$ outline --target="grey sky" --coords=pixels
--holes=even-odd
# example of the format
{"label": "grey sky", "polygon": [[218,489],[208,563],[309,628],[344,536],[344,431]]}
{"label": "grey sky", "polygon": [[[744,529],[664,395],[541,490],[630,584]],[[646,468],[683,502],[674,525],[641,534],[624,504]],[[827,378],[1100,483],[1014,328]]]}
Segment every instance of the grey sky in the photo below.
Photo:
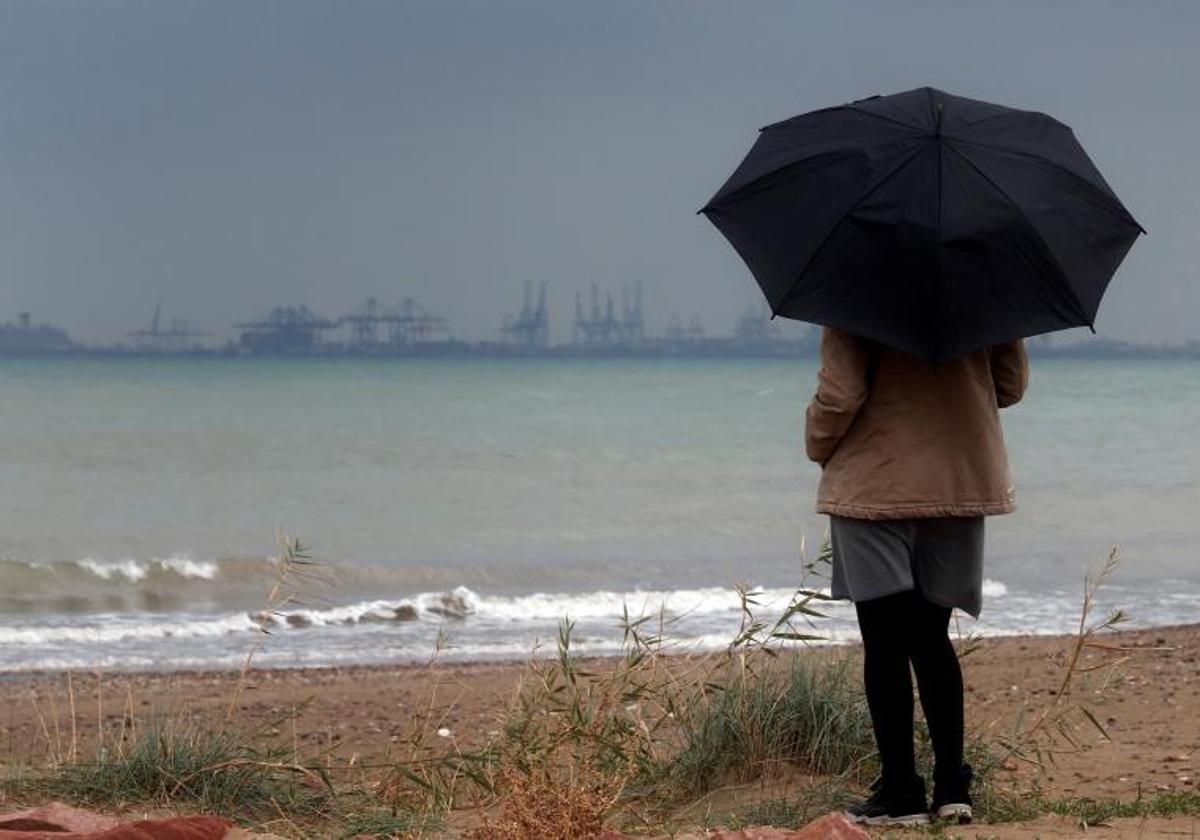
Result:
{"label": "grey sky", "polygon": [[1199,338],[1200,289],[1192,251],[1200,233],[1200,170],[1194,157],[1200,132],[1200,5],[1193,2],[725,2],[306,2],[246,2],[7,0],[0,2],[0,322],[25,309],[91,340],[117,336],[147,320],[155,304],[215,331],[281,303],[305,304],[327,315],[343,314],[369,295],[391,303],[409,295],[450,319],[462,338],[492,337],[504,313],[516,310],[525,279],[549,282],[555,337],[565,339],[576,289],[641,280],[652,328],[661,329],[672,310],[699,314],[712,333],[724,333],[757,290],[745,268],[710,224],[694,213],[739,162],[760,125],[816,107],[927,84],[970,96],[1046,111],[1068,123],[1149,236],[1138,241],[1110,289],[1097,326],[1104,336],[1153,341]]}

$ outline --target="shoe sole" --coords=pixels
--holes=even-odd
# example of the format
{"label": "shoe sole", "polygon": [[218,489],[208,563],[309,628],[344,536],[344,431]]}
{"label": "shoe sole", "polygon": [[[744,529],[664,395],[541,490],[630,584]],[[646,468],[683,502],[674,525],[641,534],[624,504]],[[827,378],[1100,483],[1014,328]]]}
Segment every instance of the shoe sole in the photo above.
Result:
{"label": "shoe sole", "polygon": [[858,824],[873,826],[918,825],[926,825],[930,823],[930,816],[925,813],[916,813],[907,815],[893,816],[888,815],[868,817],[849,815],[850,820]]}
{"label": "shoe sole", "polygon": [[973,818],[972,806],[958,803],[949,803],[939,807],[936,813],[936,819],[940,821],[955,821],[961,825],[969,824]]}

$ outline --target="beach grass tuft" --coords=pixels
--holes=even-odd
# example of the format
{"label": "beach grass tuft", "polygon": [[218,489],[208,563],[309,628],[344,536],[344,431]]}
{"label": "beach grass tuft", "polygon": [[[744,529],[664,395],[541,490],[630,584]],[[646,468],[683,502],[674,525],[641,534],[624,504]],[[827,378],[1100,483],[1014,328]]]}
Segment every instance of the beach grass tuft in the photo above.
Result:
{"label": "beach grass tuft", "polygon": [[814,774],[839,774],[855,768],[871,755],[874,749],[870,718],[847,661],[794,656],[777,668],[733,679],[704,698],[702,708],[690,716],[683,732],[683,747],[671,764],[671,776],[682,791],[701,794],[718,784],[755,778],[772,763],[788,762]]}
{"label": "beach grass tuft", "polygon": [[119,749],[102,749],[92,760],[61,764],[43,773],[26,772],[19,782],[25,796],[40,794],[89,807],[117,811],[133,804],[198,810],[244,821],[271,819],[283,814],[308,818],[328,811],[334,791],[318,769],[291,764],[281,753],[254,748],[228,734],[175,719],[157,719],[141,730],[133,741]]}

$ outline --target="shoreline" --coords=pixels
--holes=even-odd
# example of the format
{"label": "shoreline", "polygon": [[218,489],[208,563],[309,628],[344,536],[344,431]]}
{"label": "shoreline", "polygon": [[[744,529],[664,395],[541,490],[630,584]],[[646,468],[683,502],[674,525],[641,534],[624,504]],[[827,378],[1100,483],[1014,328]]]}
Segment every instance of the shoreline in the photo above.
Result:
{"label": "shoreline", "polygon": [[[401,672],[420,671],[433,667],[462,669],[522,667],[530,662],[552,658],[557,655],[552,644],[546,643],[521,655],[480,656],[474,652],[458,659],[451,653],[435,657],[423,656],[387,662],[348,662],[333,664],[252,664],[248,674],[296,674],[300,675]],[[39,680],[64,679],[69,673],[81,678],[99,673],[111,679],[186,677],[212,679],[237,675],[243,670],[244,655],[241,662],[227,666],[173,666],[168,663],[161,666],[131,667],[109,666],[0,669],[0,685]],[[1047,632],[999,632],[978,636],[985,642],[1037,641],[1041,643],[1065,642],[1075,637],[1075,633]],[[830,638],[783,646],[787,653],[861,647],[858,638]],[[1111,632],[1118,634],[1147,634],[1157,632],[1200,632],[1200,618],[1194,622],[1178,622],[1159,625],[1138,625]],[[681,643],[677,649],[664,648],[664,655],[671,658],[715,655],[726,649],[727,644],[689,647]],[[621,657],[621,651],[590,652],[576,643],[577,658],[591,662],[613,661]],[[969,632],[955,633],[955,618],[951,619],[951,637],[953,641],[965,641]],[[263,656],[260,650],[255,657]]]}

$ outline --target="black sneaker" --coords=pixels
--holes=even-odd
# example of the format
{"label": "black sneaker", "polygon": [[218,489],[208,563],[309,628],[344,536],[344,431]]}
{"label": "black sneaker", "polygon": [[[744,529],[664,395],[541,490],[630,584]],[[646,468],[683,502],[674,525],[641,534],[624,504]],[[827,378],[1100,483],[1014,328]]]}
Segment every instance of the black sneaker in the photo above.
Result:
{"label": "black sneaker", "polygon": [[970,823],[973,819],[972,800],[969,791],[973,773],[969,764],[962,764],[958,771],[950,774],[935,774],[935,779],[931,812],[934,819],[955,822],[961,825]]}
{"label": "black sneaker", "polygon": [[878,826],[929,824],[929,818],[924,783],[920,778],[915,778],[906,790],[894,790],[885,788],[880,780],[870,786],[871,793],[866,800],[847,809],[846,814],[855,823]]}

